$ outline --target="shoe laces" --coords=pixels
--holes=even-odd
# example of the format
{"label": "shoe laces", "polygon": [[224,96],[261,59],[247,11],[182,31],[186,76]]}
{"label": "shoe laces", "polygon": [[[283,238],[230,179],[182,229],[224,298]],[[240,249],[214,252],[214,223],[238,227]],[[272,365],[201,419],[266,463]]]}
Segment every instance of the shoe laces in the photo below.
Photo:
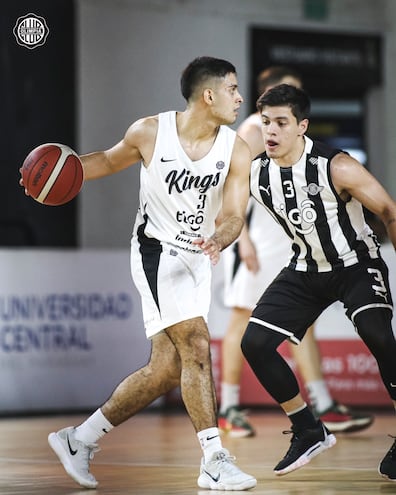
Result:
{"label": "shoe laces", "polygon": [[89,461],[90,461],[94,458],[94,454],[99,451],[100,451],[98,444],[85,444],[81,442],[80,443],[82,444],[80,461],[84,464],[83,465],[84,470],[89,471]]}
{"label": "shoe laces", "polygon": [[98,444],[90,444],[89,446],[88,444],[89,454],[89,458],[91,461],[94,457],[94,454],[100,451]]}
{"label": "shoe laces", "polygon": [[290,455],[294,450],[296,447],[296,441],[299,439],[298,434],[292,427],[290,430],[284,430],[283,429],[282,434],[287,435],[292,434],[292,437],[290,441],[290,446],[285,456],[286,457]]}
{"label": "shoe laces", "polygon": [[213,462],[217,464],[227,471],[234,471],[238,469],[235,464],[236,458],[236,457],[232,455],[227,451],[223,450],[218,452],[212,462]]}
{"label": "shoe laces", "polygon": [[282,431],[282,434],[292,434],[292,437],[290,441],[291,444],[285,456],[286,457],[293,453],[295,449],[298,449],[297,442],[303,438],[304,434],[304,430],[296,430],[294,426],[292,426],[291,429]]}
{"label": "shoe laces", "polygon": [[293,436],[291,440],[291,442],[299,438],[298,435],[302,431],[297,430],[293,424],[290,429],[287,430],[283,430],[282,433],[283,434],[285,435],[292,434]]}
{"label": "shoe laces", "polygon": [[234,462],[236,461],[236,457],[231,455],[228,451],[224,450],[222,450],[218,452],[217,451],[215,460],[221,462]]}

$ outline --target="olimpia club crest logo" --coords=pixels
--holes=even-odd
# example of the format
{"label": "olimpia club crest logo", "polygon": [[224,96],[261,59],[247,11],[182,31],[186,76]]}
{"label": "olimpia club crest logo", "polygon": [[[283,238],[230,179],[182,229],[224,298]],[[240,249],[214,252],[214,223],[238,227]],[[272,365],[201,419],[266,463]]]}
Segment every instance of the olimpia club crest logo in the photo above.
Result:
{"label": "olimpia club crest logo", "polygon": [[43,45],[46,41],[49,31],[48,27],[44,18],[33,13],[30,13],[20,17],[17,20],[13,30],[17,43],[29,49],[33,49]]}

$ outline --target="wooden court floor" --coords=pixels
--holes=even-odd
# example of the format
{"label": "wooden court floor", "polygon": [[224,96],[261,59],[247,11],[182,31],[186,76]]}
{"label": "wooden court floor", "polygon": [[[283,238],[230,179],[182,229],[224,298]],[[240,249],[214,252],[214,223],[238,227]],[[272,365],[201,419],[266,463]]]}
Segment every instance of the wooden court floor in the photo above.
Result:
{"label": "wooden court floor", "polygon": [[282,414],[272,410],[260,410],[251,412],[250,418],[257,430],[257,436],[249,439],[232,439],[224,438],[223,443],[237,458],[237,465],[257,478],[258,484],[256,488],[247,492],[222,492],[202,490],[196,484],[201,453],[197,439],[187,416],[181,411],[172,412],[150,411],[139,415],[115,429],[100,442],[101,451],[97,453],[90,467],[100,484],[96,490],[83,489],[66,475],[47,443],[47,434],[66,426],[79,424],[86,417],[80,415],[13,418],[0,418],[0,495],[80,495],[84,494],[111,495],[205,495],[226,493],[239,495],[249,493],[257,495],[319,495],[396,494],[396,484],[385,480],[377,474],[377,465],[392,443],[387,434],[396,434],[396,419],[390,411],[378,413],[374,424],[366,431],[351,434],[337,435],[337,443],[333,448],[318,456],[302,469],[283,477],[275,477],[272,472],[273,466],[285,455],[291,437],[281,433],[290,427],[287,420]]}

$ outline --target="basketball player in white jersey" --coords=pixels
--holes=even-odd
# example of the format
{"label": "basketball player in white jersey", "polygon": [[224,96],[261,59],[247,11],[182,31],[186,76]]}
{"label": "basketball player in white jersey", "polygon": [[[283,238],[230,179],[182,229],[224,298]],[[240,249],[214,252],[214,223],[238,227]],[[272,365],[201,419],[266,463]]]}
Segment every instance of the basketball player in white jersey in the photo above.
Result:
{"label": "basketball player in white jersey", "polygon": [[[84,487],[95,488],[98,483],[89,470],[89,462],[101,437],[167,392],[180,385],[183,400],[203,451],[198,486],[205,489],[230,490],[244,490],[256,486],[255,478],[243,472],[234,464],[232,456],[222,446],[217,425],[217,415],[210,354],[210,340],[206,322],[210,299],[211,264],[216,264],[222,250],[238,237],[242,227],[249,192],[250,152],[248,146],[227,125],[235,123],[243,99],[239,93],[235,67],[227,61],[210,57],[199,57],[190,63],[181,76],[181,91],[187,102],[186,109],[181,112],[171,111],[143,118],[132,124],[121,141],[110,149],[81,156],[85,180],[95,179],[113,174],[141,161],[140,205],[133,232],[131,252],[132,276],[141,296],[146,334],[153,344],[149,363],[122,381],[105,404],[79,426],[66,428],[49,435],[49,442],[71,477]],[[222,222],[215,227],[215,220],[221,210]]]}
{"label": "basketball player in white jersey", "polygon": [[[242,350],[258,379],[268,392],[280,405],[291,421],[291,445],[285,456],[274,468],[275,474],[284,475],[304,465],[320,452],[334,446],[336,438],[314,415],[301,396],[295,375],[276,348],[286,339],[298,343],[303,338],[307,328],[333,301],[343,301],[346,312],[356,330],[377,361],[383,382],[396,409],[396,369],[394,362],[396,343],[391,324],[393,306],[388,277],[388,268],[381,257],[378,240],[364,219],[363,206],[376,215],[384,223],[390,240],[396,249],[396,203],[379,183],[358,161],[341,151],[306,137],[310,105],[310,100],[304,91],[290,85],[284,84],[273,88],[258,99],[257,107],[261,115],[265,152],[252,163],[251,182],[251,193],[279,223],[292,240],[288,264],[264,292],[253,312],[242,340]],[[396,441],[379,465],[379,474],[396,482]]]}
{"label": "basketball player in white jersey", "polygon": [[[244,359],[240,347],[240,343],[251,313],[263,291],[285,265],[290,247],[290,240],[278,223],[271,218],[257,201],[250,198],[247,215],[247,221],[237,242],[223,252],[224,278],[224,304],[231,309],[230,319],[222,343],[221,401],[219,415],[219,427],[231,437],[246,437],[255,435],[255,430],[248,420],[244,410],[240,406],[240,384]],[[314,408],[316,416],[320,418],[328,428],[335,432],[351,432],[367,428],[373,421],[373,415],[358,413],[334,400],[328,388],[321,369],[321,356],[314,332],[314,327],[311,325],[300,345],[289,346],[307,390],[310,403]],[[301,76],[293,69],[285,66],[272,66],[260,72],[257,80],[258,96],[276,85],[284,83],[302,88]],[[261,130],[261,115],[256,111],[243,121],[236,132],[249,144],[253,158],[264,152],[264,142]]]}

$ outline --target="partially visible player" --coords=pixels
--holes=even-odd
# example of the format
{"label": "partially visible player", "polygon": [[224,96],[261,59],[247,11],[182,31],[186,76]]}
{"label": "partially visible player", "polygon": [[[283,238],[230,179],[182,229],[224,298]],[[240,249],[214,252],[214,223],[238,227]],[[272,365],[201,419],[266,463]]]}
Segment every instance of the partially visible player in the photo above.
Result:
{"label": "partially visible player", "polygon": [[[285,265],[290,247],[290,239],[276,221],[271,218],[259,203],[252,199],[249,203],[246,224],[237,242],[225,250],[223,257],[225,272],[225,305],[231,309],[230,318],[222,344],[222,374],[219,425],[222,431],[234,437],[254,436],[255,432],[240,404],[240,383],[244,358],[240,347],[240,343],[251,313],[263,291]],[[333,431],[342,432],[357,431],[368,427],[373,422],[373,416],[357,413],[333,399],[328,388],[322,372],[320,351],[314,334],[314,327],[310,326],[301,344],[289,346],[303,380],[316,415]],[[299,74],[291,68],[282,66],[273,66],[261,72],[257,79],[258,96],[275,86],[284,83],[302,88],[302,80]],[[261,120],[259,112],[255,112],[242,122],[237,132],[248,143],[254,158],[264,151],[264,142],[261,129]]]}

